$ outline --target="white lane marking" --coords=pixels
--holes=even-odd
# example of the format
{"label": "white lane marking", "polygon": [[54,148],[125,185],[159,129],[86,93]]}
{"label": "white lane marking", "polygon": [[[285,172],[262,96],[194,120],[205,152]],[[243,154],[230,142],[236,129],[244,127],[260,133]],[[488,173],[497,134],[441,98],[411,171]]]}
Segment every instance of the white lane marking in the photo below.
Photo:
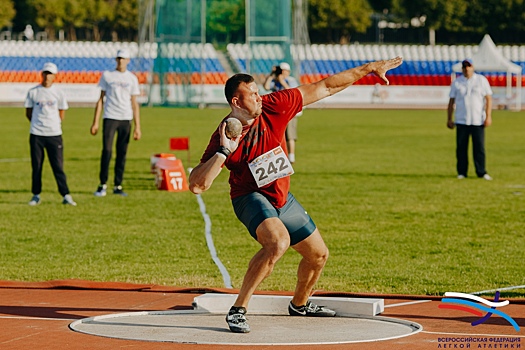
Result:
{"label": "white lane marking", "polygon": [[422,303],[430,302],[433,300],[420,300],[418,301],[406,302],[395,304],[385,305],[384,308],[395,307],[409,305],[417,304]]}
{"label": "white lane marking", "polygon": [[203,200],[200,194],[196,194],[197,199],[201,213],[204,219],[205,225],[205,234],[207,245],[213,260],[218,267],[223,277],[223,280],[226,288],[232,288],[230,275],[227,270],[218,257],[216,250],[214,246],[213,239],[211,233],[211,220],[206,212],[206,208]]}
{"label": "white lane marking", "polygon": [[502,288],[495,289],[489,290],[480,291],[471,293],[469,294],[477,295],[490,293],[498,291],[503,291],[517,289],[525,289],[525,285],[521,285],[519,286],[513,286]]}

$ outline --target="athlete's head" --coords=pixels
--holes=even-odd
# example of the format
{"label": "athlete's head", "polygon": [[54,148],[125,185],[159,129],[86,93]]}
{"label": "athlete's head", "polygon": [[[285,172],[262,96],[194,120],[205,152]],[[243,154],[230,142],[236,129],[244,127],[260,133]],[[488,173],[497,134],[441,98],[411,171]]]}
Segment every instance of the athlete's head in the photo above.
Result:
{"label": "athlete's head", "polygon": [[225,85],[225,95],[228,103],[231,103],[232,99],[237,91],[241,83],[246,83],[246,84],[254,82],[254,78],[250,75],[241,73],[234,75],[228,79]]}
{"label": "athlete's head", "polygon": [[262,101],[258,91],[258,87],[251,75],[239,73],[229,78],[225,86],[225,95],[228,102],[234,112],[240,112],[243,114],[255,117],[259,116],[262,112]]}

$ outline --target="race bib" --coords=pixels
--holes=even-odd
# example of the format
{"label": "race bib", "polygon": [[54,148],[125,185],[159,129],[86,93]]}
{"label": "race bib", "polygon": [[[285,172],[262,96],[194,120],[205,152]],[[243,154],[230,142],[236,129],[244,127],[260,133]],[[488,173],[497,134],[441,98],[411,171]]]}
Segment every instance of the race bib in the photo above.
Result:
{"label": "race bib", "polygon": [[280,178],[292,175],[294,171],[290,162],[287,156],[280,145],[278,147],[258,157],[249,163],[249,168],[259,188],[264,186]]}

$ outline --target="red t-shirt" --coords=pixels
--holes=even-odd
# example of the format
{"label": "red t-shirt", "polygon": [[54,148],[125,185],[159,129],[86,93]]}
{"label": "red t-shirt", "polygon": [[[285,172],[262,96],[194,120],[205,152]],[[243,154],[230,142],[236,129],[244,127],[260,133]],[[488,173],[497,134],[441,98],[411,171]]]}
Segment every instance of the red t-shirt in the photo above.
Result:
{"label": "red t-shirt", "polygon": [[[230,171],[229,183],[230,187],[230,195],[232,199],[249,193],[258,192],[264,195],[274,207],[281,208],[286,202],[290,184],[289,176],[278,179],[260,188],[257,185],[248,164],[257,157],[279,146],[287,152],[285,137],[285,133],[288,122],[298,113],[302,110],[302,95],[298,89],[288,89],[262,96],[262,114],[255,120],[253,124],[244,126],[238,148],[226,160],[225,165]],[[209,144],[201,159],[203,163],[215,155],[220,145],[219,127],[211,137]]]}

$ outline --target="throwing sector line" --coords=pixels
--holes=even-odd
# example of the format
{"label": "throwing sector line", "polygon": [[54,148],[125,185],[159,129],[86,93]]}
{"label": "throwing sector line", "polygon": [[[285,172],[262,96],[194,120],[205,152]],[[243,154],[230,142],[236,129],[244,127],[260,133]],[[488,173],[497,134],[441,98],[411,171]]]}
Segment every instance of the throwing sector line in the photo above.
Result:
{"label": "throwing sector line", "polygon": [[222,275],[225,287],[228,288],[232,288],[230,275],[225,267],[220,260],[217,255],[216,249],[215,249],[211,232],[211,228],[212,224],[208,214],[206,212],[206,208],[203,200],[200,194],[196,194],[197,202],[198,200],[200,210],[205,222],[205,232],[206,242],[212,258],[214,262],[218,267]]}

